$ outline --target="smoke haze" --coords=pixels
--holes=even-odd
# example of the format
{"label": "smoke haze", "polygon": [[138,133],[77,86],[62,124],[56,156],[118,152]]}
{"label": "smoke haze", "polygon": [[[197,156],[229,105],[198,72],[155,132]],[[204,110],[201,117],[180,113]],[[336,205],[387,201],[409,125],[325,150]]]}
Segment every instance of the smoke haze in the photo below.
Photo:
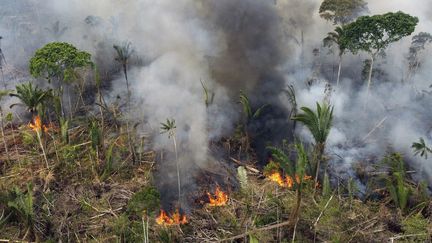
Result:
{"label": "smoke haze", "polygon": [[[114,60],[113,44],[131,41],[135,51],[129,73],[134,106],[127,118],[137,121],[139,130],[152,136],[152,149],[173,151],[172,141],[164,134],[159,133],[160,123],[169,118],[176,120],[182,174],[189,178],[194,167],[207,168],[216,167],[208,148],[209,141],[215,141],[233,133],[240,116],[238,97],[240,89],[248,94],[254,107],[270,104],[259,120],[252,123],[250,130],[256,139],[254,145],[258,152],[269,143],[278,143],[285,138],[292,139],[294,132],[306,142],[312,142],[310,134],[301,125],[293,132],[289,116],[291,108],[284,91],[289,83],[295,87],[299,106],[313,107],[324,99],[326,84],[335,82],[338,57],[322,47],[322,38],[335,27],[318,16],[319,1],[310,0],[176,0],[145,0],[129,1],[115,0],[95,1],[73,0],[22,1],[2,0],[0,33],[3,37],[2,48],[9,65],[26,71],[29,59],[36,49],[51,41],[67,41],[91,53],[109,85],[106,96],[113,103],[117,96],[126,97],[126,87],[122,74]],[[335,108],[334,126],[330,135],[327,149],[332,170],[344,179],[354,175],[353,164],[363,161],[378,160],[389,151],[401,151],[418,172],[416,177],[432,182],[432,160],[413,156],[410,145],[420,137],[424,137],[427,143],[432,144],[430,105],[432,96],[422,91],[430,91],[432,62],[424,58],[422,67],[407,84],[400,83],[407,72],[407,54],[412,37],[408,37],[386,49],[387,58],[379,60],[378,66],[386,75],[375,76],[365,111],[366,86],[361,76],[363,61],[367,56],[347,54],[344,58],[341,85],[331,93],[330,102]],[[371,15],[400,10],[419,17],[420,21],[415,33],[422,31],[431,32],[431,4],[429,0],[395,1],[369,0]],[[173,187],[176,176],[171,157],[160,170],[165,178],[171,178],[169,187]],[[213,103],[206,107],[201,81],[215,95]],[[10,79],[8,88],[13,89],[17,80]],[[319,54],[311,52],[315,47]]]}

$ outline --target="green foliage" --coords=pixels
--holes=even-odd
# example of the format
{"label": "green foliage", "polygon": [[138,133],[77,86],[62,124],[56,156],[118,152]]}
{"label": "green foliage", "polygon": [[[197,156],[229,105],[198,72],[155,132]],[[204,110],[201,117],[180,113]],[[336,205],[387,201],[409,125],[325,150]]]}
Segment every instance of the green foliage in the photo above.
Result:
{"label": "green foliage", "polygon": [[103,181],[109,177],[110,176],[113,169],[114,153],[114,146],[116,145],[114,141],[105,151],[105,161],[106,163],[104,167],[102,172],[101,179]]}
{"label": "green foliage", "polygon": [[113,47],[115,50],[117,55],[115,59],[115,60],[123,65],[127,65],[129,59],[134,52],[133,48],[132,47],[131,42],[125,42],[121,45],[113,45]]}
{"label": "green foliage", "polygon": [[421,66],[421,64],[419,56],[424,49],[425,49],[426,45],[432,43],[432,35],[428,33],[424,32],[421,32],[414,36],[413,36],[410,48],[409,49],[409,53],[407,58],[409,62],[409,71],[413,72]]}
{"label": "green foliage", "polygon": [[423,138],[419,138],[419,142],[414,142],[411,147],[413,150],[415,156],[419,155],[420,153],[420,156],[425,158],[426,160],[428,156],[428,153],[432,153],[432,149],[426,145],[426,144]]}
{"label": "green foliage", "polygon": [[401,39],[413,33],[418,22],[418,18],[409,15],[399,11],[395,13],[390,12],[382,15],[366,16],[359,17],[356,21],[349,24],[344,27],[345,31],[343,36],[341,39],[341,43],[355,55],[358,51],[364,51],[375,55],[388,47],[386,46]]}
{"label": "green foliage", "polygon": [[50,83],[53,78],[57,78],[61,81],[65,81],[67,82],[73,80],[74,76],[74,70],[77,68],[92,66],[91,55],[85,51],[81,51],[71,44],[63,42],[52,42],[37,50],[34,56],[30,60],[30,72],[33,77],[38,78],[42,77],[47,79]]}
{"label": "green foliage", "polygon": [[35,217],[33,201],[33,194],[32,190],[33,188],[31,184],[27,184],[27,192],[23,193],[19,188],[15,187],[12,192],[12,200],[7,203],[8,207],[12,210],[13,214],[19,218],[22,223],[24,223],[27,228],[32,228],[35,222]]}
{"label": "green foliage", "polygon": [[138,221],[131,221],[126,214],[122,214],[117,218],[112,227],[113,229],[114,234],[118,236],[120,238],[120,242],[142,242],[143,229],[141,223]]}
{"label": "green foliage", "polygon": [[325,173],[324,175],[322,194],[324,198],[328,198],[330,197],[332,192],[331,190],[330,181],[328,173]]}
{"label": "green foliage", "polygon": [[213,103],[214,99],[215,93],[210,91],[201,80],[202,89],[203,87],[204,96],[204,100],[206,107],[207,107]]}
{"label": "green foliage", "polygon": [[249,243],[259,243],[259,242],[258,238],[252,235],[249,235]]}
{"label": "green foliage", "polygon": [[288,155],[282,150],[278,148],[272,147],[268,147],[272,155],[272,159],[274,162],[270,162],[264,169],[265,173],[271,173],[279,170],[279,165],[284,171],[284,172],[292,178],[298,177],[300,180],[298,183],[296,179],[292,180],[296,186],[301,187],[303,183],[303,179],[306,174],[306,169],[308,162],[308,157],[307,153],[304,148],[303,144],[297,142],[294,146],[296,151],[297,159],[295,163],[290,160]]}
{"label": "green foliage", "polygon": [[61,152],[60,154],[63,162],[68,163],[73,163],[77,162],[75,161],[78,157],[78,148],[74,146],[70,145],[67,144],[67,145],[61,147],[60,152]]}
{"label": "green foliage", "polygon": [[[16,93],[9,94],[11,95],[9,96],[16,97],[27,107],[27,110],[33,114],[34,113],[38,110],[38,107],[42,106],[47,100],[51,96],[51,92],[50,90],[46,91],[38,88],[37,86],[32,86],[34,85],[30,82],[27,83],[19,85],[16,86]],[[10,107],[12,108],[14,106],[19,104],[12,104]]]}
{"label": "green foliage", "polygon": [[95,120],[91,120],[89,123],[89,127],[90,139],[92,143],[92,148],[95,149],[101,146],[102,137],[101,130],[100,130],[98,122]]}
{"label": "green foliage", "polygon": [[288,100],[291,106],[290,118],[291,118],[297,115],[298,110],[297,109],[297,102],[295,90],[293,85],[289,84],[291,85],[288,85],[288,89],[286,91],[287,97],[288,95]]}
{"label": "green foliage", "polygon": [[326,104],[321,105],[317,102],[317,112],[312,111],[309,107],[302,107],[303,114],[299,114],[292,119],[294,120],[302,122],[309,130],[314,138],[317,144],[325,144],[328,136],[331,129],[333,118],[333,107]]}
{"label": "green foliage", "polygon": [[[402,228],[405,234],[410,235],[415,235],[419,234],[420,235],[416,237],[416,240],[421,241],[426,241],[428,238],[429,233],[430,235],[430,224],[429,220],[424,218],[422,214],[418,213],[409,217],[402,221]],[[423,236],[420,234],[424,234]]]}
{"label": "green foliage", "polygon": [[21,133],[22,135],[22,139],[24,144],[29,146],[32,145],[33,145],[38,142],[37,141],[33,135],[33,133],[30,133],[26,131],[22,131]]}
{"label": "green foliage", "polygon": [[272,156],[272,160],[277,163],[277,165],[281,167],[287,175],[291,176],[292,177],[294,175],[295,171],[295,166],[290,160],[288,155],[282,150],[278,148],[274,147],[268,147],[268,148],[270,151]]}
{"label": "green foliage", "polygon": [[161,123],[161,133],[168,133],[170,138],[171,137],[174,135],[176,127],[175,120],[173,119],[167,119],[166,123]]}
{"label": "green foliage", "polygon": [[160,207],[160,195],[158,191],[155,187],[149,186],[148,186],[134,194],[128,203],[127,208],[127,213],[130,215],[140,216],[140,217],[144,214],[153,215],[153,213],[157,211]]}
{"label": "green foliage", "polygon": [[243,91],[240,91],[240,95],[239,95],[241,106],[242,104],[243,112],[244,114],[247,121],[248,121],[251,119],[255,119],[259,117],[264,109],[269,105],[264,105],[260,107],[254,111],[253,110],[248,97],[247,96]]}
{"label": "green foliage", "polygon": [[68,142],[69,144],[69,132],[68,134],[69,126],[69,120],[64,118],[60,118],[60,130],[62,141],[67,144]]}
{"label": "green foliage", "polygon": [[384,159],[384,163],[390,167],[390,175],[385,177],[386,185],[391,197],[394,204],[398,207],[403,211],[405,210],[408,204],[409,197],[411,193],[411,189],[405,182],[406,178],[405,171],[404,162],[400,154],[392,154]]}
{"label": "green foliage", "polygon": [[341,57],[345,52],[347,48],[346,43],[346,41],[343,41],[342,38],[344,37],[345,33],[345,28],[342,26],[337,26],[333,32],[329,32],[325,38],[323,40],[323,45],[326,47],[330,48],[334,45],[336,45],[338,47],[339,51],[339,56]]}
{"label": "green foliage", "polygon": [[360,16],[364,13],[368,12],[367,3],[363,0],[324,0],[321,5],[319,9],[319,13],[321,17],[328,21],[332,21],[334,25],[335,24],[339,24],[343,25],[348,23]]}

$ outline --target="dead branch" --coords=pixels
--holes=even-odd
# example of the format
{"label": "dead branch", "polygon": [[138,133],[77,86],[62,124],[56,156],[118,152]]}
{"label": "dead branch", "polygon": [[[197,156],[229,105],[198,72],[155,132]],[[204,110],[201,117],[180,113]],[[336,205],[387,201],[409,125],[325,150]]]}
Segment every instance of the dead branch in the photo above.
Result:
{"label": "dead branch", "polygon": [[247,165],[244,163],[231,157],[230,158],[231,160],[237,164],[244,167],[252,173],[255,174],[260,174],[260,171],[248,165]]}

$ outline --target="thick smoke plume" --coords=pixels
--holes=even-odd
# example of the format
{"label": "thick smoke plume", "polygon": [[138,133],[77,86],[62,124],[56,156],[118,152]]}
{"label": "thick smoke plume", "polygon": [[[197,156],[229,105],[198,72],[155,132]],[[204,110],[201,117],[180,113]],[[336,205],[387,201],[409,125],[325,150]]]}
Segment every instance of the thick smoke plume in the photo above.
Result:
{"label": "thick smoke plume", "polygon": [[[240,89],[248,94],[254,107],[270,104],[259,120],[253,123],[250,128],[261,164],[265,163],[264,147],[268,144],[277,144],[283,139],[292,139],[296,133],[306,142],[312,141],[308,132],[300,126],[293,132],[289,116],[291,108],[284,91],[289,83],[295,87],[299,106],[313,106],[324,99],[326,83],[335,83],[335,66],[338,58],[322,47],[322,40],[333,27],[318,16],[319,1],[309,0],[182,0],[92,1],[74,0],[20,1],[2,0],[0,33],[3,37],[2,49],[10,66],[26,72],[28,60],[36,49],[51,41],[67,41],[91,53],[107,84],[106,98],[114,103],[117,97],[125,100],[126,88],[122,75],[114,60],[113,44],[130,41],[135,50],[129,73],[132,88],[133,108],[127,118],[137,123],[141,135],[151,133],[153,150],[166,151],[167,156],[161,159],[160,173],[168,184],[161,184],[161,188],[175,188],[175,175],[172,142],[165,134],[159,134],[160,123],[168,118],[175,119],[177,126],[176,136],[179,144],[181,168],[185,186],[193,186],[193,174],[197,167],[215,171],[218,165],[209,153],[208,143],[232,134],[240,117],[241,107],[237,104]],[[330,156],[330,164],[339,177],[348,177],[354,174],[353,165],[359,162],[379,159],[388,151],[401,151],[418,171],[417,178],[432,181],[432,161],[412,156],[410,145],[421,136],[431,143],[429,106],[431,99],[429,93],[431,62],[425,58],[421,69],[408,84],[401,84],[407,68],[406,56],[411,38],[407,38],[388,49],[386,58],[380,60],[379,68],[386,74],[374,77],[372,91],[365,110],[366,89],[360,74],[365,56],[347,55],[343,63],[341,86],[331,91],[330,102],[335,108],[335,123],[329,139],[327,151]],[[417,31],[430,31],[432,5],[426,0],[384,2],[380,0],[373,0],[368,2],[371,14],[401,10],[419,17],[420,21]],[[212,103],[206,107],[202,83],[215,95]],[[10,78],[8,88],[12,90],[18,79]]]}

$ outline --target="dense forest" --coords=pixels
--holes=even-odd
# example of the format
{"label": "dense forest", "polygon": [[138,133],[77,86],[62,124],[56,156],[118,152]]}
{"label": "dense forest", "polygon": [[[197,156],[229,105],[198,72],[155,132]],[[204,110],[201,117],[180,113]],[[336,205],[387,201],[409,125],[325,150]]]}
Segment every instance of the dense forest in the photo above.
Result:
{"label": "dense forest", "polygon": [[356,242],[432,242],[432,236],[432,61],[427,58],[432,52],[432,3],[428,0],[177,0],[94,1],[72,0],[0,0],[0,242]]}

